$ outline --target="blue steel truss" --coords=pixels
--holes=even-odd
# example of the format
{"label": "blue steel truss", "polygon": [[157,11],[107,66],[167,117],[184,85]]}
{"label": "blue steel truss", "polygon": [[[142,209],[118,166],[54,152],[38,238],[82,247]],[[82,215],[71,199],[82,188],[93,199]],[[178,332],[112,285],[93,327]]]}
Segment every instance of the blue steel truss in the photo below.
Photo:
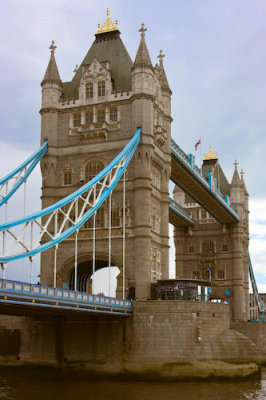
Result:
{"label": "blue steel truss", "polygon": [[[44,141],[43,145],[37,150],[26,160],[20,165],[4,177],[5,178],[0,179],[0,190],[1,196],[0,203],[0,207],[10,199],[10,198],[19,188],[26,180],[31,173],[47,151],[48,146],[48,142]],[[12,179],[14,180],[13,185],[10,189],[10,182]],[[6,187],[6,193],[2,194],[2,192]]]}
{"label": "blue steel truss", "polygon": [[50,287],[48,286],[13,281],[0,279],[0,304],[4,303],[8,305],[19,305],[23,307],[44,308],[67,311],[112,314],[124,316],[128,316],[131,315],[131,304],[130,300],[126,300],[100,295],[96,295],[85,292],[81,292]]}
{"label": "blue steel truss", "polygon": [[[31,257],[58,244],[78,230],[95,213],[110,194],[124,173],[141,139],[141,130],[139,127],[134,136],[117,156],[113,159],[111,163],[90,181],[71,194],[52,205],[42,210],[25,217],[9,222],[0,225],[0,231],[3,235],[3,242],[8,234],[15,244],[22,246],[22,252],[13,254],[6,254],[4,251],[0,258],[1,264],[27,257]],[[60,232],[48,233],[48,224],[43,223],[43,217],[50,215],[50,223],[51,217],[56,218],[59,210],[65,215],[63,208],[70,204],[70,211],[79,205],[77,201],[81,200],[89,207],[86,211],[83,204],[82,213],[76,216],[74,222],[68,215],[67,218],[72,225],[68,228],[64,230],[65,224]],[[29,247],[23,242],[23,238],[27,229],[32,229],[33,224],[36,224],[41,230],[49,236],[49,240],[44,243]],[[91,194],[98,198],[90,203],[88,196]],[[22,227],[19,235],[15,233],[13,228]],[[97,193],[96,188],[97,183],[102,189]],[[86,192],[90,193],[85,199]],[[116,172],[112,175],[113,170]]]}

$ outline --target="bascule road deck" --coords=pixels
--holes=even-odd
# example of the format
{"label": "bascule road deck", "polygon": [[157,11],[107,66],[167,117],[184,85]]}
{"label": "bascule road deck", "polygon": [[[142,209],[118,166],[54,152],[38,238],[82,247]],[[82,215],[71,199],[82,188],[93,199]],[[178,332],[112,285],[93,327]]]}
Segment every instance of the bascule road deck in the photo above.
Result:
{"label": "bascule road deck", "polygon": [[105,315],[125,317],[131,315],[131,301],[120,299],[100,295],[96,295],[88,293],[78,292],[45,286],[0,279],[0,314],[23,315],[57,314],[77,315],[83,314],[92,315]]}

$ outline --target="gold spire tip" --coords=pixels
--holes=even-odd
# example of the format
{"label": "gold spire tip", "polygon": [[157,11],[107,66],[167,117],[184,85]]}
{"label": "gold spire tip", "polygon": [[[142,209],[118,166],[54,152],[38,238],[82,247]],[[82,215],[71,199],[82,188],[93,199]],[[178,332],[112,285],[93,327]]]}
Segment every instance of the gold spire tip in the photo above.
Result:
{"label": "gold spire tip", "polygon": [[214,153],[211,148],[211,144],[210,147],[210,148],[208,153],[206,154],[204,154],[204,160],[214,160],[218,159],[217,153]]}
{"label": "gold spire tip", "polygon": [[114,24],[110,18],[109,19],[110,12],[109,8],[107,8],[106,13],[106,19],[104,23],[102,25],[98,24],[98,29],[97,33],[103,33],[118,30],[118,21],[116,20]]}

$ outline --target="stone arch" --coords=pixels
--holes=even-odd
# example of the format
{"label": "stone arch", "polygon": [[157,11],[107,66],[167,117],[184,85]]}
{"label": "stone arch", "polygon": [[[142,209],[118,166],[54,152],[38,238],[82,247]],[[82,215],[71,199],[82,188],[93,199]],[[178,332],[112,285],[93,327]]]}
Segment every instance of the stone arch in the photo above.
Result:
{"label": "stone arch", "polygon": [[[78,264],[77,291],[90,291],[90,285],[92,273],[92,263],[93,255],[91,251],[87,253],[83,253],[78,255]],[[73,256],[67,260],[64,265],[61,274],[61,278],[63,282],[68,282],[68,287],[70,290],[74,290],[74,256]],[[117,278],[117,286],[116,293],[117,297],[122,297],[122,267],[120,263],[116,257],[112,256],[111,266],[115,266],[119,268],[120,272]],[[109,257],[107,253],[103,253],[97,252],[96,254],[95,271],[99,271],[97,270],[108,267],[108,261]]]}

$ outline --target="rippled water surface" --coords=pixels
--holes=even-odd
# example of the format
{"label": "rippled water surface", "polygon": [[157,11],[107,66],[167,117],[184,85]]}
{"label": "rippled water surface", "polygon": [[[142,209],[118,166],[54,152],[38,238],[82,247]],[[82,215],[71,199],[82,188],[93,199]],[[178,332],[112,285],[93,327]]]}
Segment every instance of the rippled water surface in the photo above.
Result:
{"label": "rippled water surface", "polygon": [[31,373],[22,373],[18,371],[0,370],[0,399],[13,400],[18,399],[29,400],[33,399],[42,400],[107,400],[184,400],[226,400],[251,399],[266,400],[266,369],[263,369],[261,380],[251,380],[231,382],[187,383],[161,383],[96,381],[51,379],[35,374],[33,378]]}

